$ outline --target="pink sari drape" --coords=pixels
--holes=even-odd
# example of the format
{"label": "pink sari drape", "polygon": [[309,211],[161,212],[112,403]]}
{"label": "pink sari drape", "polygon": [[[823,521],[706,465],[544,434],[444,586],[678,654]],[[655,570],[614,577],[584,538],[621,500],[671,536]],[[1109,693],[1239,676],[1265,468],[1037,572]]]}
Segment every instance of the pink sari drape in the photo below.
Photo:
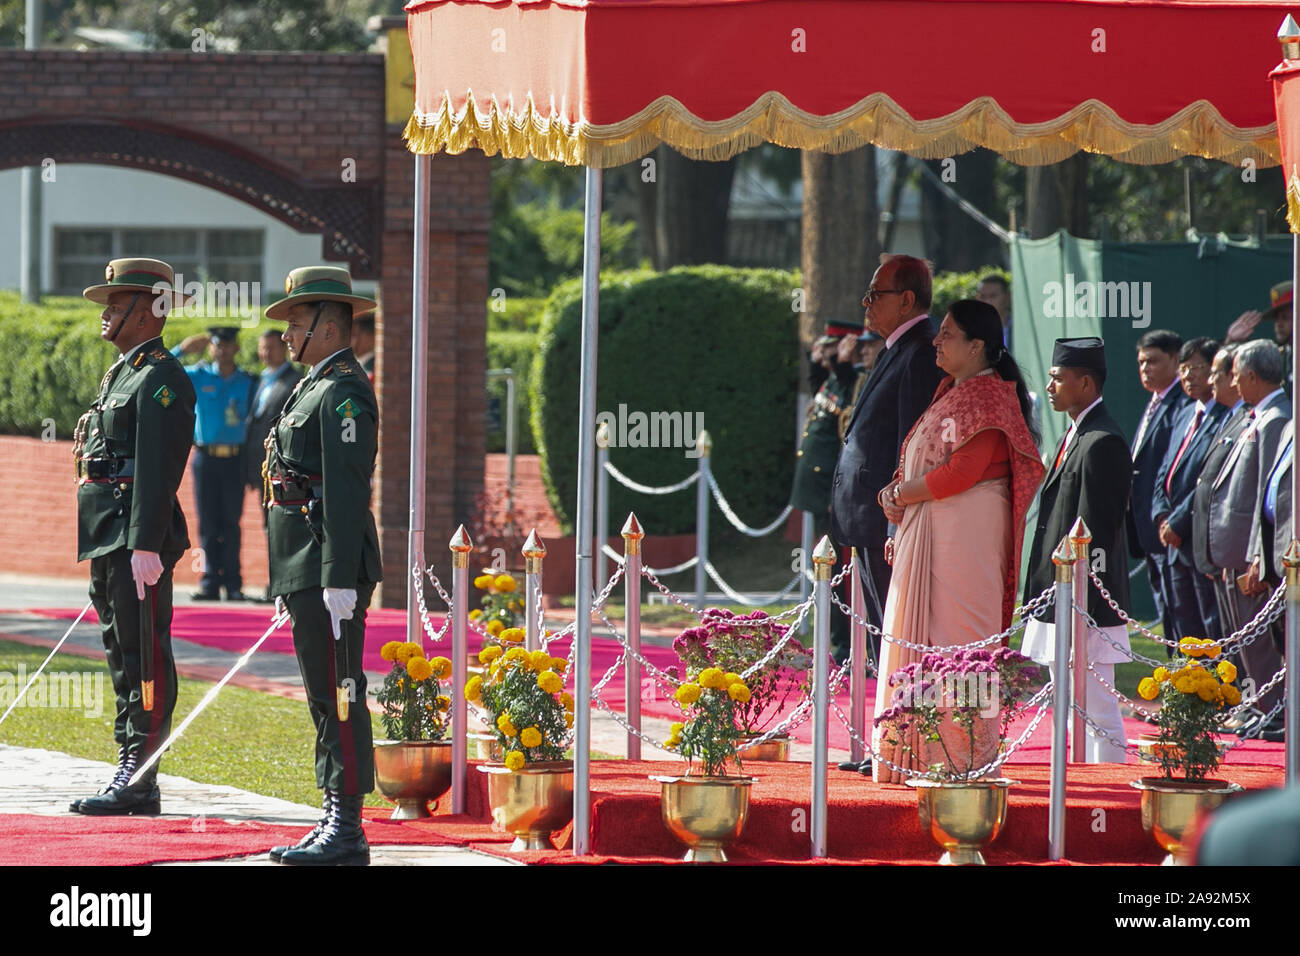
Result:
{"label": "pink sari drape", "polygon": [[[968,490],[944,499],[907,506],[897,534],[891,582],[883,617],[883,629],[890,637],[929,648],[968,644],[1002,631],[1008,583],[1015,581],[1018,568],[1016,522],[1023,525],[1024,509],[1013,502],[1012,489],[1022,436],[1007,435],[1012,448],[1013,477],[979,482]],[[953,451],[979,432],[980,415],[973,419],[968,411],[973,392],[985,400],[1005,402],[1007,383],[995,380],[976,383],[975,389],[942,387],[905,442],[901,469],[903,481],[918,478],[948,461]],[[879,730],[873,732],[873,746],[892,763],[917,770],[945,761],[942,747],[919,741],[914,731],[889,746]],[[875,711],[877,716],[889,707],[892,691],[886,678],[899,668],[920,660],[927,651],[883,641]],[[976,718],[973,768],[991,761],[998,749],[998,720],[994,718]],[[963,771],[972,748],[965,730],[947,722],[943,740]],[[901,783],[904,775],[876,760],[872,778],[878,782]],[[1041,477],[1041,465],[1035,456],[1027,468]],[[1030,473],[1021,478],[1021,485],[1033,478]]]}

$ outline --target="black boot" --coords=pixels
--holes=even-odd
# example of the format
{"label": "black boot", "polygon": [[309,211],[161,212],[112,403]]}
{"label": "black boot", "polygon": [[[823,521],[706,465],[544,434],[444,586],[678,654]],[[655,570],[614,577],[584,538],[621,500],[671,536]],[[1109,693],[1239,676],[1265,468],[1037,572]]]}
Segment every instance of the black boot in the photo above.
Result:
{"label": "black boot", "polygon": [[[108,783],[98,791],[96,795],[104,795],[125,785],[134,769],[134,762],[131,763],[131,767],[127,770],[128,758],[127,748],[123,745],[119,745],[119,756],[117,765]],[[70,812],[80,812],[80,806],[85,798],[78,798],[70,803],[69,808]]]}
{"label": "black boot", "polygon": [[333,813],[316,842],[303,849],[290,849],[282,855],[280,862],[286,865],[328,866],[345,865],[368,866],[370,859],[369,848],[362,829],[361,812],[364,795],[349,795],[335,794]]}
{"label": "black boot", "polygon": [[269,852],[269,858],[274,862],[280,863],[284,854],[290,850],[297,850],[304,849],[315,843],[327,825],[332,814],[336,797],[333,791],[327,788],[324,792],[322,807],[322,814],[315,827],[294,846],[275,846]]}
{"label": "black boot", "polygon": [[127,758],[127,762],[120,770],[121,784],[105,793],[81,800],[75,811],[85,815],[157,815],[161,812],[160,793],[156,780],[158,769],[156,764],[135,784],[128,783],[135,770],[140,753],[132,753]]}

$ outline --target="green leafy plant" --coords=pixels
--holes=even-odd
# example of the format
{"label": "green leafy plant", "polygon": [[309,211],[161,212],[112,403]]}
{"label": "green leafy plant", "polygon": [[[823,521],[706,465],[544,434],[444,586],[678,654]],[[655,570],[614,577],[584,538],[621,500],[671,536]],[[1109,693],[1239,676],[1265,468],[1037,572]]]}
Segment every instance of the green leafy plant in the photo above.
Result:
{"label": "green leafy plant", "polygon": [[738,769],[743,770],[736,745],[743,735],[738,728],[738,705],[742,707],[751,701],[751,691],[736,673],[728,673],[717,667],[709,667],[690,678],[677,689],[675,696],[687,719],[672,724],[669,738],[663,743],[666,749],[678,751],[688,762],[688,774],[692,773],[695,760],[699,759],[703,777],[724,776],[729,762],[734,760]]}
{"label": "green leafy plant", "polygon": [[1154,720],[1158,730],[1155,757],[1165,777],[1172,779],[1177,770],[1187,781],[1203,781],[1218,768],[1222,756],[1214,734],[1222,731],[1229,708],[1241,704],[1241,693],[1235,685],[1238,670],[1230,661],[1211,663],[1222,651],[1214,640],[1185,637],[1179,643],[1180,656],[1173,657],[1168,666],[1156,667],[1151,676],[1140,680],[1138,694],[1145,700],[1160,699],[1161,707]]}
{"label": "green leafy plant", "polygon": [[512,771],[521,769],[525,764],[560,760],[563,756],[568,729],[572,726],[573,699],[564,689],[565,658],[552,658],[545,650],[528,651],[519,645],[525,635],[520,628],[508,628],[500,634],[501,646],[489,645],[480,652],[479,661],[487,666],[487,675],[470,678],[465,689],[467,700],[481,703],[492,719],[492,731],[503,749],[505,766]]}
{"label": "green leafy plant", "polygon": [[401,741],[442,740],[447,728],[445,717],[449,706],[449,697],[441,692],[441,681],[451,678],[452,662],[443,656],[427,660],[422,649],[418,643],[392,641],[381,647],[381,657],[392,665],[377,696],[377,701],[381,707],[380,718],[389,739]]}

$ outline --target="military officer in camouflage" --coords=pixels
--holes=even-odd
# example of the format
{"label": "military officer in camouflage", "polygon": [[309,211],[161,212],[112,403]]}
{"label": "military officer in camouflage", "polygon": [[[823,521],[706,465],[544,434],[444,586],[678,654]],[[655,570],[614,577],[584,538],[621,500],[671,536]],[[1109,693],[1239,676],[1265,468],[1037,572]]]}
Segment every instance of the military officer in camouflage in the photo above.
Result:
{"label": "military officer in camouflage", "polygon": [[119,746],[118,765],[111,781],[98,794],[72,802],[71,811],[90,815],[157,814],[161,811],[156,764],[132,786],[127,781],[168,735],[176,697],[176,676],[170,636],[173,567],[189,546],[186,522],[176,495],[192,445],[196,394],[180,364],[163,346],[161,336],[169,307],[184,304],[184,296],[172,290],[173,269],[154,259],[118,259],[107,265],[105,283],[84,289],[84,298],[103,306],[100,335],[122,354],[104,377],[94,404],[78,423],[74,443],[78,483],[78,560],[90,560],[90,595],[98,615],[116,699],[115,738]]}
{"label": "military officer in camouflage", "polygon": [[[856,343],[856,337],[863,329],[862,321],[832,320],[827,323],[825,335],[818,339],[811,354],[813,384],[821,383],[809,406],[795,465],[795,473],[790,502],[794,509],[812,514],[815,542],[828,532],[832,478],[842,445],[842,423],[846,423],[852,410],[851,401],[856,374],[851,356],[844,347],[847,340]],[[842,614],[831,614],[831,642],[836,659],[843,661],[849,652],[849,630],[847,618]]]}
{"label": "military officer in camouflage", "polygon": [[311,368],[290,396],[267,438],[264,498],[269,509],[270,592],[292,615],[294,643],[316,731],[316,778],[325,794],[320,822],[296,847],[273,847],[271,858],[289,865],[367,865],[370,853],[361,826],[361,803],[373,787],[372,733],[362,661],[365,613],[381,571],[377,532],[369,502],[377,449],[377,403],[370,383],[349,346],[353,318],[373,310],[376,302],[353,294],[348,271],[330,266],[294,269],[286,283],[286,297],[265,310],[268,319],[287,321],[283,339],[293,360]]}

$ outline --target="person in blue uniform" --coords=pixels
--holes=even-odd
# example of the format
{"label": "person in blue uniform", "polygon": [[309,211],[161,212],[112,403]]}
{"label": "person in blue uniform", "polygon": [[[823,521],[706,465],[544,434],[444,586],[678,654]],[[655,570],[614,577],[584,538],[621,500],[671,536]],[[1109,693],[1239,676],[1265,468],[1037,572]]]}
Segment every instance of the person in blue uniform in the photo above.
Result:
{"label": "person in blue uniform", "polygon": [[211,361],[185,367],[197,394],[193,471],[200,543],[205,556],[199,591],[191,596],[196,600],[220,600],[223,587],[228,601],[244,601],[239,555],[241,542],[240,524],[245,490],[243,453],[256,380],[236,365],[238,327],[213,327],[206,334],[192,335],[171,351],[173,355],[196,354],[207,344]]}

